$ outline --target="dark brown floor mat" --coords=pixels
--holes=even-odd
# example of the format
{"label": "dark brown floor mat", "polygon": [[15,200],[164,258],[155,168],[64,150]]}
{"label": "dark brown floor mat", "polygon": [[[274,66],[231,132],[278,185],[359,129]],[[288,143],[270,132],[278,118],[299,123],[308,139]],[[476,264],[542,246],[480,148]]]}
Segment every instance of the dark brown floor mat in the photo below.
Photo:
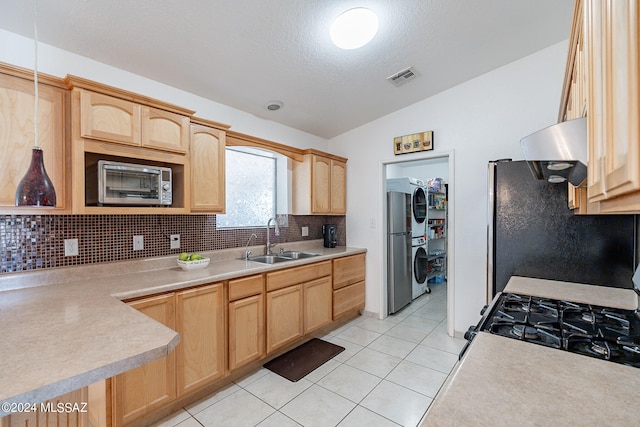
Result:
{"label": "dark brown floor mat", "polygon": [[309,341],[282,355],[266,363],[264,367],[281,376],[295,382],[299,380],[341,352],[345,350],[345,348],[314,337]]}

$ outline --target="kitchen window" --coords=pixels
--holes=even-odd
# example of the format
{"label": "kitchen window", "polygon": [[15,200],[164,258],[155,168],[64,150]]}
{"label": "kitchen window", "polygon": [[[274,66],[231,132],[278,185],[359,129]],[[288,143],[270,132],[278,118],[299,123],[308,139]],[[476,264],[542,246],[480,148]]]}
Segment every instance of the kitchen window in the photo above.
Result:
{"label": "kitchen window", "polygon": [[276,213],[277,189],[277,159],[269,152],[246,147],[227,147],[226,152],[226,213],[217,215],[216,218],[217,228],[262,227],[266,225],[269,218],[274,217]]}

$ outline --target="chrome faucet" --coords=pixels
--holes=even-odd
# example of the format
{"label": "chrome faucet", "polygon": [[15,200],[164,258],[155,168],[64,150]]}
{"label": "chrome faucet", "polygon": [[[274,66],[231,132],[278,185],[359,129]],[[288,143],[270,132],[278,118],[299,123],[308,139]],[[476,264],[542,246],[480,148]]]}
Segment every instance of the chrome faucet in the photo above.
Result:
{"label": "chrome faucet", "polygon": [[267,228],[267,234],[266,251],[266,255],[270,255],[272,254],[271,249],[277,244],[275,243],[271,244],[270,241],[270,231],[269,233],[270,225],[271,221],[273,221],[275,226],[275,230],[274,232],[275,236],[279,236],[280,232],[278,223],[276,218],[274,217],[268,220],[266,228]]}
{"label": "chrome faucet", "polygon": [[245,246],[245,259],[247,259],[248,260],[251,254],[251,251],[247,249],[251,240],[251,238],[253,238],[257,239],[257,236],[254,232],[249,238],[246,245]]}

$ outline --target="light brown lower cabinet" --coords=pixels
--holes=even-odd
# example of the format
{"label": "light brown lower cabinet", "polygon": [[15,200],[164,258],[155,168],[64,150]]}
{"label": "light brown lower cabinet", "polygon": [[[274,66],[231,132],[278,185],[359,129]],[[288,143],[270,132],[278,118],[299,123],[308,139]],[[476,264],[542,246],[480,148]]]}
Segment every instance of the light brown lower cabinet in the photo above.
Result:
{"label": "light brown lower cabinet", "polygon": [[175,403],[177,399],[187,399],[199,390],[220,380],[239,368],[255,363],[285,346],[298,342],[308,334],[330,324],[335,319],[349,315],[364,307],[364,254],[361,254],[229,280],[227,284],[220,282],[133,301],[130,305],[155,320],[179,332],[181,339],[176,349],[167,356],[107,380],[89,386],[90,420],[94,427],[140,424],[156,411]]}
{"label": "light brown lower cabinet", "polygon": [[181,397],[216,381],[225,375],[225,352],[224,301],[224,283],[217,283],[176,293],[176,330],[180,335],[181,339],[176,349],[177,395]]}
{"label": "light brown lower cabinet", "polygon": [[229,370],[232,371],[249,363],[261,359],[265,354],[265,333],[264,306],[265,302],[264,293],[264,279],[261,274],[244,278],[229,281],[229,303],[228,307],[229,331],[228,339],[229,345],[228,351],[229,355]]}
{"label": "light brown lower cabinet", "polygon": [[303,302],[304,324],[304,335],[328,324],[332,321],[332,286],[331,275],[303,284]]}
{"label": "light brown lower cabinet", "polygon": [[331,322],[332,318],[332,289],[331,260],[302,266],[266,274],[266,281],[267,294],[266,299],[266,351],[268,355],[314,330]]}
{"label": "light brown lower cabinet", "polygon": [[[168,355],[114,377],[112,381],[113,393],[113,420],[115,425],[124,425],[149,413],[176,399],[176,369],[175,350]],[[175,295],[171,293],[130,302],[129,305],[162,324],[175,330]]]}
{"label": "light brown lower cabinet", "polygon": [[286,345],[303,336],[303,321],[302,312],[303,290],[302,285],[295,285],[273,291],[267,293],[266,300],[266,310],[267,318],[266,325],[267,329],[266,350],[268,354]]}

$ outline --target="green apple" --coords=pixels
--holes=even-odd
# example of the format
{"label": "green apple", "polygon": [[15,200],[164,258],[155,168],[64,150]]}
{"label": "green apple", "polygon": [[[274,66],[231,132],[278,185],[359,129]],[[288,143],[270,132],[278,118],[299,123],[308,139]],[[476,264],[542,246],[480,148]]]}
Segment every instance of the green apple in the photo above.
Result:
{"label": "green apple", "polygon": [[190,259],[191,261],[200,260],[202,259],[202,256],[200,254],[196,253],[195,253],[191,255]]}
{"label": "green apple", "polygon": [[187,261],[191,258],[190,257],[188,253],[187,253],[184,252],[179,254],[179,258],[177,258],[181,261]]}

